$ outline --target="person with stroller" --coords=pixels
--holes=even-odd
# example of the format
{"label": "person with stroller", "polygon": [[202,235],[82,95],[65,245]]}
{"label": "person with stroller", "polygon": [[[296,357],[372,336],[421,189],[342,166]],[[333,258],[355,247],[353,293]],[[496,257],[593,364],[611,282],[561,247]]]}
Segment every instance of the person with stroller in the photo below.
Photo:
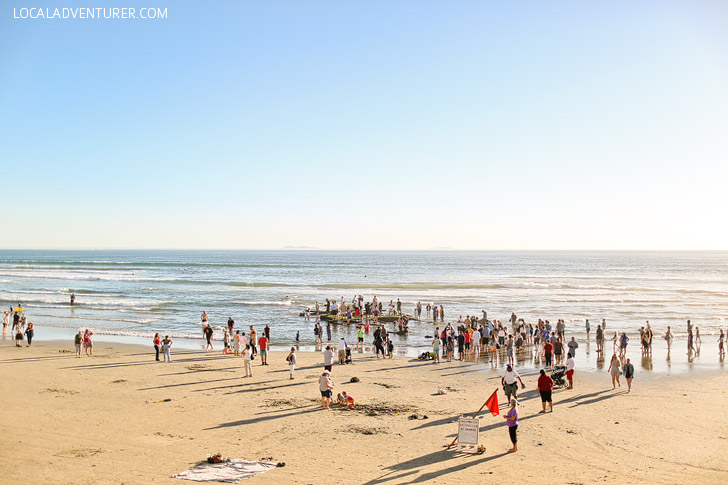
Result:
{"label": "person with stroller", "polygon": [[537,384],[542,403],[542,410],[538,413],[546,413],[546,403],[548,403],[550,408],[550,412],[553,412],[552,394],[554,383],[551,377],[547,375],[544,369],[541,369]]}
{"label": "person with stroller", "polygon": [[518,399],[518,380],[520,383],[522,388],[525,388],[525,385],[522,380],[519,374],[513,369],[512,365],[508,364],[501,380],[504,391],[509,402],[511,398]]}

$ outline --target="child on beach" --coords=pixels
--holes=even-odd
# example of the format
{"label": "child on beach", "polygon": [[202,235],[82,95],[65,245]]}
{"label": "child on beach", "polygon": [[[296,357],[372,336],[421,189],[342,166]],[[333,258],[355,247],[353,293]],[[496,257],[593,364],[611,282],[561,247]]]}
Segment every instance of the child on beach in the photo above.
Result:
{"label": "child on beach", "polygon": [[223,330],[224,338],[224,345],[223,354],[226,355],[230,354],[230,338],[229,334],[227,330]]}
{"label": "child on beach", "polygon": [[355,399],[345,391],[337,395],[337,401],[340,405],[347,406],[349,410],[354,410]]}
{"label": "child on beach", "polygon": [[15,335],[16,343],[16,347],[21,347],[20,341],[21,343],[23,339],[23,332],[21,327],[19,326],[18,325],[16,332],[16,337]]}

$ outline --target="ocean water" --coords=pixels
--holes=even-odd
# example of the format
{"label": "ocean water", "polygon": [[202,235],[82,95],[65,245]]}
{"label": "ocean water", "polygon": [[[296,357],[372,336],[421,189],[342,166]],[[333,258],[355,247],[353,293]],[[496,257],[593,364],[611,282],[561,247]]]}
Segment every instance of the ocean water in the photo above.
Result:
{"label": "ocean water", "polygon": [[[584,319],[590,319],[593,332],[600,321],[606,319],[608,337],[616,330],[635,335],[648,320],[658,336],[670,325],[678,339],[685,335],[687,318],[700,328],[704,340],[714,341],[719,329],[728,326],[728,252],[467,252],[447,251],[415,252],[285,251],[1,251],[0,256],[0,303],[6,309],[21,301],[30,320],[41,327],[90,328],[97,334],[150,337],[157,331],[178,338],[201,338],[200,314],[206,310],[213,326],[222,328],[231,316],[240,330],[271,325],[273,341],[280,346],[293,343],[296,332],[300,330],[303,345],[312,344],[314,319],[307,323],[298,313],[324,298],[349,301],[359,293],[369,300],[376,294],[386,310],[389,300],[402,300],[404,312],[412,313],[416,302],[443,304],[446,322],[455,322],[460,315],[479,315],[486,309],[489,317],[507,321],[512,311],[527,321],[566,319],[568,333],[584,336]],[[434,325],[430,322],[412,322],[409,336],[395,338],[395,344],[416,349],[428,348]],[[355,336],[354,330],[336,325],[335,335]],[[70,292],[76,293],[76,306],[69,306]]]}

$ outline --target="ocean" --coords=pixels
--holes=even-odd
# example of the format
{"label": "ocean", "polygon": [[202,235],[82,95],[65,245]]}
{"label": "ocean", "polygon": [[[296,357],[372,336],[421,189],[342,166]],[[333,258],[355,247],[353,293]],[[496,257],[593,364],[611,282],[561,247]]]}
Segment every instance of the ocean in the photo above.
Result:
{"label": "ocean", "polygon": [[[388,301],[401,299],[404,312],[412,314],[415,303],[444,305],[446,322],[456,322],[460,315],[483,315],[507,321],[512,311],[532,324],[539,318],[551,320],[565,319],[568,333],[583,338],[587,318],[594,329],[605,318],[609,338],[616,329],[635,336],[647,320],[659,337],[669,324],[678,339],[685,335],[687,318],[700,328],[703,338],[716,335],[725,326],[728,313],[728,252],[474,251],[394,251],[390,252],[290,250],[270,251],[191,251],[109,250],[87,251],[1,250],[0,254],[0,303],[6,309],[21,302],[30,321],[41,327],[90,328],[98,335],[152,337],[156,331],[177,338],[201,338],[200,314],[206,310],[213,326],[222,328],[231,316],[240,330],[270,325],[273,343],[290,346],[299,330],[302,345],[313,345],[313,317],[309,323],[298,314],[326,298],[349,302],[360,293],[368,302],[375,294],[387,310]],[[395,344],[415,352],[428,347],[435,325],[425,321],[411,323],[409,336],[395,336]],[[335,325],[335,336],[355,337],[354,329]],[[76,293],[76,305],[69,306],[70,292]]]}

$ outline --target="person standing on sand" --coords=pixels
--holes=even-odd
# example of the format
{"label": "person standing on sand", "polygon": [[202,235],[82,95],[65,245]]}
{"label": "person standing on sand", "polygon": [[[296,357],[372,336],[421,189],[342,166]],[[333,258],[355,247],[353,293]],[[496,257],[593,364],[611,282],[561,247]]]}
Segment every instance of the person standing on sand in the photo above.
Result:
{"label": "person standing on sand", "polygon": [[207,344],[205,348],[205,352],[206,351],[210,349],[214,350],[211,340],[213,335],[213,330],[209,324],[206,324],[206,325],[203,330],[203,334],[206,340]]}
{"label": "person standing on sand", "polygon": [[258,341],[259,345],[261,360],[261,365],[268,365],[267,361],[268,351],[268,339],[264,332],[264,335],[260,337]]}
{"label": "person standing on sand", "polygon": [[169,337],[167,334],[164,339],[162,341],[163,357],[165,362],[171,362],[171,357],[170,353],[173,342]]}
{"label": "person standing on sand", "polygon": [[240,348],[243,349],[248,345],[248,340],[246,336],[245,332],[242,332],[240,336]]}
{"label": "person standing on sand", "polygon": [[21,343],[23,339],[23,332],[22,327],[18,326],[16,332],[15,338],[16,342],[16,347],[21,347]]}
{"label": "person standing on sand", "polygon": [[554,383],[551,377],[546,374],[544,369],[541,369],[537,384],[542,403],[542,411],[539,413],[546,413],[546,403],[548,403],[550,407],[550,411],[553,412],[552,394],[553,388]]}
{"label": "person standing on sand", "polygon": [[552,356],[554,348],[554,347],[550,340],[546,340],[546,344],[544,346],[543,351],[544,349],[545,363],[546,367],[551,367],[552,365]]}
{"label": "person standing on sand", "polygon": [[81,330],[80,329],[74,338],[74,343],[75,347],[76,355],[77,358],[81,358],[81,348],[83,341],[83,334]]}
{"label": "person standing on sand", "polygon": [[619,359],[616,354],[613,354],[610,363],[609,367],[607,371],[610,372],[611,378],[612,376],[612,381],[613,389],[617,386],[621,387],[619,379],[621,373],[620,368],[620,363]]}
{"label": "person standing on sand", "polygon": [[338,360],[340,365],[341,365],[345,364],[347,344],[345,338],[342,336],[338,344]]}
{"label": "person standing on sand", "polygon": [[510,410],[504,418],[506,419],[510,437],[513,447],[507,451],[511,453],[517,452],[517,438],[518,418],[519,416],[517,407],[517,403],[516,399],[510,399]]}
{"label": "person standing on sand", "polygon": [[289,379],[294,379],[294,375],[295,368],[297,361],[297,356],[295,352],[295,347],[291,347],[291,350],[289,354],[286,359],[289,364],[289,369],[290,375]]}
{"label": "person standing on sand", "polygon": [[330,405],[332,400],[332,395],[334,387],[334,383],[330,378],[330,372],[326,369],[319,378],[319,389],[321,393],[322,409],[330,409]]}
{"label": "person standing on sand", "polygon": [[631,385],[634,375],[634,367],[631,363],[629,358],[627,358],[625,363],[623,367],[623,372],[628,385],[628,392],[632,391],[631,390]]}
{"label": "person standing on sand", "polygon": [[436,334],[432,342],[433,353],[434,357],[433,363],[439,363],[440,361],[440,339],[436,331]]}
{"label": "person standing on sand", "polygon": [[8,311],[4,311],[3,318],[3,335],[6,335],[7,331],[7,327],[9,324],[9,313]]}
{"label": "person standing on sand", "polygon": [[573,357],[571,353],[568,353],[566,363],[566,370],[567,368],[566,376],[569,384],[567,389],[573,389],[573,379],[575,368],[575,362]]}
{"label": "person standing on sand", "polygon": [[256,355],[258,352],[258,350],[256,346],[257,342],[257,332],[251,324],[250,329],[250,339],[249,344],[251,347],[252,355]]}
{"label": "person standing on sand", "polygon": [[236,356],[240,355],[240,351],[241,347],[240,342],[240,332],[238,329],[232,339],[233,345],[233,352]]}
{"label": "person standing on sand", "polygon": [[153,339],[153,343],[155,351],[156,357],[156,361],[160,361],[159,357],[161,346],[161,339],[159,333],[156,333]]}
{"label": "person standing on sand", "polygon": [[32,344],[32,340],[34,336],[34,325],[31,321],[30,323],[29,321],[27,329],[25,331],[26,338],[28,343],[29,348]]}
{"label": "person standing on sand", "polygon": [[334,354],[330,346],[327,346],[323,353],[324,365],[325,370],[329,372],[329,374],[332,370],[334,359]]}
{"label": "person standing on sand", "polygon": [[511,398],[518,399],[518,382],[519,380],[523,389],[525,386],[518,372],[513,369],[512,365],[508,364],[504,373],[502,377],[501,381],[507,400],[510,400]]}
{"label": "person standing on sand", "polygon": [[332,325],[330,321],[328,321],[326,326],[327,340],[328,341],[330,342],[332,338]]}
{"label": "person standing on sand", "polygon": [[242,352],[243,361],[244,363],[245,377],[253,377],[252,370],[252,350],[249,344],[246,344]]}
{"label": "person standing on sand", "polygon": [[223,329],[223,336],[224,334],[223,342],[224,346],[223,350],[223,354],[226,355],[230,353],[230,336],[227,329]]}
{"label": "person standing on sand", "polygon": [[92,338],[93,332],[89,331],[89,329],[86,329],[86,330],[83,337],[84,347],[86,355],[92,355],[93,345]]}

